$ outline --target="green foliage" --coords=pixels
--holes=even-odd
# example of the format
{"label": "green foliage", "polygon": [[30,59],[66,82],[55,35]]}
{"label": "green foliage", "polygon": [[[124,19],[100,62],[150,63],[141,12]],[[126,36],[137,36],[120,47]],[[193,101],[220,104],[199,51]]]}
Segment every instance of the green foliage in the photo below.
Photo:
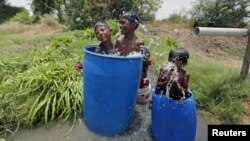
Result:
{"label": "green foliage", "polygon": [[107,1],[99,0],[71,0],[67,1],[61,0],[53,0],[44,2],[37,0],[33,0],[33,7],[35,14],[40,12],[42,14],[56,12],[60,22],[66,22],[71,30],[78,29],[82,29],[90,27],[98,21],[104,21],[110,19],[118,19],[121,14],[125,11],[134,11],[138,13],[142,21],[150,21],[154,20],[155,15],[154,14],[158,8],[161,0],[153,0],[149,1],[141,0],[111,0]]}
{"label": "green foliage", "polygon": [[25,9],[23,9],[10,19],[12,21],[13,21],[25,24],[32,24],[38,21],[38,16],[30,16],[28,11]]}
{"label": "green foliage", "polygon": [[190,23],[190,18],[189,20],[187,16],[176,13],[174,13],[169,16],[168,21],[172,22],[173,23],[179,24],[186,23]]}
{"label": "green foliage", "polygon": [[68,1],[68,3],[60,3],[66,7],[65,11],[66,15],[65,17],[66,17],[65,21],[69,24],[69,28],[72,30],[77,29],[83,29],[88,27],[92,25],[92,17],[89,17],[85,14],[90,11],[86,11],[84,7],[85,5],[85,0],[70,0],[72,1]]}
{"label": "green foliage", "polygon": [[63,117],[66,119],[81,115],[82,105],[82,90],[81,73],[75,71],[73,67],[68,67],[71,65],[72,61],[65,60],[64,62],[54,62],[42,63],[17,76],[16,79],[19,87],[19,91],[24,92],[20,94],[27,95],[37,95],[34,102],[30,108],[27,118],[28,125],[32,126],[37,123],[41,122],[42,119],[47,126],[49,121],[50,122],[58,118]]}
{"label": "green foliage", "polygon": [[191,71],[191,80],[190,84],[195,94],[196,99],[200,101],[204,105],[200,109],[211,113],[215,117],[217,117],[222,120],[226,117],[230,119],[232,122],[237,123],[242,119],[244,113],[244,109],[242,104],[243,100],[250,96],[248,92],[250,88],[245,87],[250,84],[248,81],[242,83],[239,81],[239,77],[240,71],[231,67],[208,60],[202,59],[196,56],[194,56],[190,59],[189,64],[187,69]]}
{"label": "green foliage", "polygon": [[38,0],[33,0],[31,4],[32,6],[33,13],[37,15],[51,14],[53,12],[54,4],[54,0],[48,0],[44,1]]}
{"label": "green foliage", "polygon": [[199,0],[194,6],[193,8],[193,12],[192,17],[197,20],[196,21],[196,26],[215,27],[236,27],[240,28],[246,26],[245,19],[248,16],[247,7],[250,3],[250,1],[248,0],[229,0],[231,1],[225,0]]}
{"label": "green foliage", "polygon": [[154,20],[155,16],[154,17],[154,12],[156,12],[161,2],[161,0],[153,0],[149,1],[141,0],[114,0],[110,3],[112,3],[109,8],[109,11],[110,13],[113,12],[112,15],[113,15],[112,18],[114,18],[118,19],[121,14],[125,11],[133,11],[137,12],[142,21],[150,21]]}
{"label": "green foliage", "polygon": [[1,77],[4,76],[1,80],[0,87],[0,114],[1,112],[0,121],[0,132],[0,136],[6,136],[7,132],[11,134],[18,126],[33,126],[42,122],[48,125],[55,120],[59,118],[70,119],[74,119],[82,115],[82,74],[74,69],[74,64],[80,57],[79,49],[83,46],[82,39],[77,39],[71,32],[58,37],[52,41],[50,45],[44,48],[39,48],[31,51],[28,57],[20,59],[19,57],[11,59],[11,61],[0,62],[1,68],[4,68],[0,70]]}
{"label": "green foliage", "polygon": [[118,39],[116,38],[120,35],[120,31],[118,22],[115,20],[109,19],[107,22],[107,23],[112,30],[112,36],[115,38],[113,39]]}
{"label": "green foliage", "polygon": [[178,40],[170,37],[168,37],[165,39],[165,43],[167,46],[174,47],[178,47],[180,44]]}
{"label": "green foliage", "polygon": [[23,8],[10,6],[6,4],[6,1],[4,0],[5,1],[1,1],[0,6],[0,24],[8,20],[17,13],[21,11]]}
{"label": "green foliage", "polygon": [[88,28],[84,30],[83,34],[86,40],[87,39],[94,39],[96,37],[95,34],[95,33],[93,28]]}

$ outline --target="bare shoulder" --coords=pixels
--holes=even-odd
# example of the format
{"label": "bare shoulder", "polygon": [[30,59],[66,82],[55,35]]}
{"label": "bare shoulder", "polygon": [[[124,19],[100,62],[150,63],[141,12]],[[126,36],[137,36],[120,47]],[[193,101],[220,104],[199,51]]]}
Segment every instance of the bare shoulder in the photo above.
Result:
{"label": "bare shoulder", "polygon": [[143,40],[142,40],[138,38],[136,40],[136,45],[139,46],[144,46],[144,44]]}
{"label": "bare shoulder", "polygon": [[98,53],[101,51],[100,47],[96,47],[95,52]]}
{"label": "bare shoulder", "polygon": [[124,36],[121,36],[117,38],[114,44],[115,48],[121,47],[120,46],[122,43],[124,39],[123,40]]}
{"label": "bare shoulder", "polygon": [[116,42],[121,43],[124,39],[124,35],[123,35],[119,37],[118,37],[116,41]]}

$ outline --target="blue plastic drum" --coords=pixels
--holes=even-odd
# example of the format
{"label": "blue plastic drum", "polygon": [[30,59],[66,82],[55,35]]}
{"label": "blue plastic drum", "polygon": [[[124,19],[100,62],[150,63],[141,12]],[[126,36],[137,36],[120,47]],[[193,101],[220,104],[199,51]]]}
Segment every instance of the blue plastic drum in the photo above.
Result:
{"label": "blue plastic drum", "polygon": [[137,93],[138,88],[141,74],[142,70],[142,61],[143,59],[141,55],[133,56],[129,57],[117,56],[106,55],[102,54],[94,53],[96,46],[91,45],[84,48],[83,73],[83,95],[84,93],[83,115],[85,123],[89,129],[96,133],[103,135],[113,135],[121,133],[127,128],[132,121],[136,103]]}
{"label": "blue plastic drum", "polygon": [[195,140],[196,130],[197,120],[196,105],[195,100],[193,94],[190,90],[188,91],[192,94],[191,95],[190,97],[184,100],[174,100],[168,97],[163,95],[163,96],[159,95],[158,91],[156,90],[153,96],[152,101],[152,106],[151,110],[152,118],[152,128],[151,126],[152,135],[155,141],[193,141]]}

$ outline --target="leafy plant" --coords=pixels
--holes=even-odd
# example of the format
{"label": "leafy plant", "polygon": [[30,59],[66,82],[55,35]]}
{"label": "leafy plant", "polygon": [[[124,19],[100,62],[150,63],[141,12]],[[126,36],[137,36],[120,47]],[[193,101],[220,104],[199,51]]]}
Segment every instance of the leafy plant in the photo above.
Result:
{"label": "leafy plant", "polygon": [[38,16],[30,16],[27,10],[25,9],[22,10],[15,15],[15,16],[11,18],[11,21],[14,21],[19,22],[25,24],[32,24],[38,21]]}
{"label": "leafy plant", "polygon": [[63,117],[67,119],[73,116],[77,116],[81,115],[82,105],[82,88],[81,73],[75,71],[73,67],[68,67],[67,63],[51,62],[47,63],[44,63],[36,66],[23,73],[19,74],[16,78],[17,84],[22,95],[36,96],[35,100],[30,109],[27,118],[28,125],[32,126],[36,123],[43,121],[47,125],[49,121],[53,121],[57,118]]}
{"label": "leafy plant", "polygon": [[176,13],[174,13],[170,15],[168,19],[168,21],[172,22],[173,23],[179,24],[186,23],[190,23],[190,21],[187,16]]}
{"label": "leafy plant", "polygon": [[94,39],[95,37],[95,33],[93,28],[88,28],[84,30],[83,35],[84,33],[84,38],[87,39]]}
{"label": "leafy plant", "polygon": [[249,17],[248,16],[248,13],[247,8],[250,3],[249,0],[229,0],[231,1],[225,0],[199,0],[193,5],[192,17],[197,20],[196,21],[196,26],[219,27],[236,27],[241,28],[247,26],[245,18]]}
{"label": "leafy plant", "polygon": [[82,74],[74,69],[74,59],[79,58],[74,52],[74,36],[71,34],[65,34],[53,40],[50,45],[44,48],[35,49],[30,53],[36,57],[26,57],[27,61],[11,62],[4,62],[0,65],[7,69],[4,71],[0,71],[4,76],[0,84],[0,109],[2,109],[0,119],[1,126],[0,129],[0,135],[6,136],[7,133],[12,133],[15,128],[21,126],[33,126],[41,122],[45,123],[47,126],[58,118],[70,119],[74,119],[77,117],[82,115]]}
{"label": "leafy plant", "polygon": [[165,40],[165,44],[168,46],[174,47],[178,47],[180,43],[179,42],[178,40],[170,37],[167,37]]}
{"label": "leafy plant", "polygon": [[118,22],[115,20],[114,20],[111,19],[107,21],[107,23],[112,30],[112,35],[114,38],[115,39],[120,35],[120,31]]}

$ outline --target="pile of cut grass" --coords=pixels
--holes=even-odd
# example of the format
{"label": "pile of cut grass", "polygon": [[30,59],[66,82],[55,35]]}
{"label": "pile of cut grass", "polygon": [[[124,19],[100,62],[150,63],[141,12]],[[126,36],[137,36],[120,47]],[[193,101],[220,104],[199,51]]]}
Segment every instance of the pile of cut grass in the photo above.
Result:
{"label": "pile of cut grass", "polygon": [[78,35],[82,32],[67,32],[53,39],[48,46],[41,48],[37,48],[18,54],[15,58],[11,57],[4,57],[0,62],[1,69],[0,72],[1,75],[0,80],[0,107],[1,111],[0,122],[0,135],[4,137],[8,134],[14,133],[15,129],[21,127],[32,127],[40,123],[44,124],[47,126],[52,125],[54,121],[60,119],[69,120],[74,120],[80,116],[82,116],[82,105],[83,100],[82,95],[82,90],[83,86],[82,81],[82,72],[75,70],[74,66],[76,62],[81,61],[83,53],[82,49],[85,44],[92,44],[93,40],[88,39],[84,40]]}

